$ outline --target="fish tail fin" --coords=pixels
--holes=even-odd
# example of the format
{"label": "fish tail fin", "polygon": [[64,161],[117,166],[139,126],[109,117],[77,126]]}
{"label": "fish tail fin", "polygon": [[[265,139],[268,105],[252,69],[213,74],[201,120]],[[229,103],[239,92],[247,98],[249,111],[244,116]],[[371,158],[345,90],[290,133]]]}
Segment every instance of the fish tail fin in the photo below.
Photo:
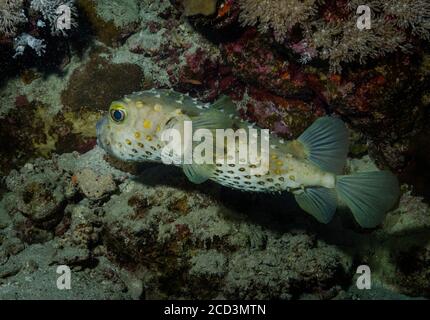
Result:
{"label": "fish tail fin", "polygon": [[396,176],[388,171],[376,171],[372,172],[363,172],[350,175],[336,176],[336,190],[339,197],[350,209],[355,219],[361,227],[368,228],[374,228],[382,222],[386,212],[393,208],[399,198],[400,194],[399,184]]}

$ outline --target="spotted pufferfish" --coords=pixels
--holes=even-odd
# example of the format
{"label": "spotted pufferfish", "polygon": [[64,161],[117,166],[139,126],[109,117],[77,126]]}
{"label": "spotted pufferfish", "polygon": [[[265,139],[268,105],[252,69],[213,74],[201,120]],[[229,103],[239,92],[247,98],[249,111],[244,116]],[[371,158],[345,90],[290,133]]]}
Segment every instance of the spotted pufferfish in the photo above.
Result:
{"label": "spotted pufferfish", "polygon": [[[389,171],[362,172],[350,175],[343,175],[348,153],[348,131],[344,123],[338,118],[326,116],[318,119],[296,140],[285,141],[274,135],[270,135],[270,145],[268,157],[268,171],[264,174],[250,174],[255,165],[240,162],[238,154],[234,163],[219,163],[214,159],[213,164],[185,164],[181,165],[185,174],[192,183],[201,183],[211,180],[228,187],[251,192],[292,192],[300,207],[322,223],[330,222],[335,213],[339,200],[348,206],[359,225],[365,228],[372,228],[381,223],[386,212],[393,208],[399,197],[399,185],[396,177]],[[112,102],[108,114],[97,123],[97,133],[98,145],[111,155],[122,160],[143,162],[147,161],[161,162],[166,143],[162,137],[163,132],[168,129],[175,129],[183,135],[185,121],[192,121],[194,131],[200,128],[211,130],[220,129],[249,129],[255,126],[243,120],[237,115],[234,103],[225,95],[212,105],[203,103],[186,95],[169,90],[157,90],[153,89],[126,96],[121,100]],[[176,159],[183,154],[175,154]]]}

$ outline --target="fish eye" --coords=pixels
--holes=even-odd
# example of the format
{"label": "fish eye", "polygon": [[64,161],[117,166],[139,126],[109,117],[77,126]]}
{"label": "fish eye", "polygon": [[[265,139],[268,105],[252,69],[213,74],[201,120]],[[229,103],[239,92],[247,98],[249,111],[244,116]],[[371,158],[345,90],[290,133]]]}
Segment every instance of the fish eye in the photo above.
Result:
{"label": "fish eye", "polygon": [[126,114],[125,110],[119,109],[112,109],[110,112],[111,117],[114,122],[119,123],[123,122],[125,120]]}

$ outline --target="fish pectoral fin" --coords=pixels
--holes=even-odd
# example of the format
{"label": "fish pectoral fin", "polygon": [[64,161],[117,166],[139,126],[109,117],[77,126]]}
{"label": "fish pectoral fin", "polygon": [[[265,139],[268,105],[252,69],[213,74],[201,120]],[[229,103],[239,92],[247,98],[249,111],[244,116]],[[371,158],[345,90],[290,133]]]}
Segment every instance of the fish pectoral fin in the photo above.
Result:
{"label": "fish pectoral fin", "polygon": [[183,165],[183,171],[187,177],[191,182],[196,184],[200,184],[205,182],[211,178],[215,169],[215,166],[211,165],[203,164],[185,164],[187,165]]}
{"label": "fish pectoral fin", "polygon": [[219,98],[219,99],[212,104],[212,108],[216,109],[223,112],[228,115],[237,115],[237,108],[229,96],[223,95]]}
{"label": "fish pectoral fin", "polygon": [[293,141],[288,142],[285,147],[286,148],[286,152],[291,154],[296,158],[301,160],[305,160],[307,159],[309,155],[305,147],[301,142],[297,140],[293,140]]}
{"label": "fish pectoral fin", "polygon": [[348,131],[342,120],[332,117],[327,116],[318,119],[297,139],[304,147],[304,151],[308,159],[322,170],[338,174],[342,173],[345,165],[349,146]]}
{"label": "fish pectoral fin", "polygon": [[321,187],[315,188],[306,188],[303,192],[295,194],[295,198],[297,202],[302,209],[316,218],[320,222],[325,224],[330,222],[336,210],[337,206],[337,197],[336,193],[334,189],[329,189]]}

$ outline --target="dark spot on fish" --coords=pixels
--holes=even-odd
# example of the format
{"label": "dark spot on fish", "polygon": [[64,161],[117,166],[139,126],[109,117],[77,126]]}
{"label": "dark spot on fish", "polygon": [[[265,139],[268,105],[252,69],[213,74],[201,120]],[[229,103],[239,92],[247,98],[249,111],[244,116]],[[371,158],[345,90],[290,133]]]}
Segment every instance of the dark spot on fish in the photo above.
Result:
{"label": "dark spot on fish", "polygon": [[239,171],[244,172],[246,169],[242,167],[243,168],[239,168]]}

